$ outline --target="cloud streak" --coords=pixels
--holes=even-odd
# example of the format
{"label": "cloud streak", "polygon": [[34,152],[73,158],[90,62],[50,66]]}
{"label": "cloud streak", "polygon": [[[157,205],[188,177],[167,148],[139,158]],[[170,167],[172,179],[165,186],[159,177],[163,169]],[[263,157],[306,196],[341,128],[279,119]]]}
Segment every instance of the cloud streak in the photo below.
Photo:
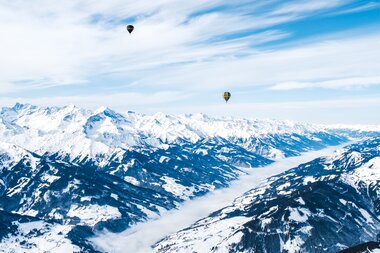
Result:
{"label": "cloud streak", "polygon": [[350,8],[345,9],[340,11],[334,12],[334,15],[340,15],[344,14],[355,13],[359,12],[366,11],[378,8],[380,7],[380,3],[373,2],[369,2],[369,3],[362,5]]}
{"label": "cloud streak", "polygon": [[108,106],[114,108],[126,110],[135,108],[139,109],[143,112],[142,108],[153,108],[165,104],[166,105],[189,98],[190,94],[181,93],[176,91],[158,91],[160,92],[148,93],[128,92],[105,95],[101,96],[97,95],[77,96],[64,96],[29,98],[23,98],[19,97],[11,98],[0,98],[0,103],[4,105],[12,105],[19,102],[42,106],[49,106],[53,104],[59,106],[65,106],[69,104],[73,104],[85,108],[94,109],[98,108],[100,103]]}
{"label": "cloud streak", "polygon": [[[179,83],[190,89],[209,89],[246,87],[263,86],[272,86],[279,83],[292,82],[307,83],[322,79],[331,81],[341,79],[361,77],[366,82],[380,73],[380,64],[378,60],[380,39],[380,34],[371,34],[357,38],[351,38],[350,36],[319,42],[273,51],[254,51],[243,57],[224,58],[223,61],[199,62],[182,66],[174,66],[168,70],[163,69],[158,73],[153,72],[140,80],[141,84],[150,84],[160,86],[170,85],[174,86]],[[348,85],[352,86],[348,81]],[[357,78],[356,81],[361,81]]]}
{"label": "cloud streak", "polygon": [[270,88],[276,90],[291,90],[295,89],[316,88],[332,89],[347,88],[358,88],[365,87],[373,85],[380,85],[380,76],[375,76],[371,77],[366,77],[346,78],[342,79],[332,80],[317,82],[290,82],[280,83],[275,85]]}

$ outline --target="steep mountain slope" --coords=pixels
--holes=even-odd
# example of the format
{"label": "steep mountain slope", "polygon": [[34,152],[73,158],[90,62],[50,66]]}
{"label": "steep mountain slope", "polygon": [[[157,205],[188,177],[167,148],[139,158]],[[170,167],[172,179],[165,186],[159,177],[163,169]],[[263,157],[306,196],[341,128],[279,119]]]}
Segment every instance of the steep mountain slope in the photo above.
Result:
{"label": "steep mountain slope", "polygon": [[156,252],[336,252],[351,246],[370,241],[376,241],[380,226],[380,139],[377,138],[355,145],[330,157],[317,159],[311,162],[272,178],[259,187],[254,189],[235,200],[232,205],[216,212],[198,222],[192,226],[166,238],[155,246]]}

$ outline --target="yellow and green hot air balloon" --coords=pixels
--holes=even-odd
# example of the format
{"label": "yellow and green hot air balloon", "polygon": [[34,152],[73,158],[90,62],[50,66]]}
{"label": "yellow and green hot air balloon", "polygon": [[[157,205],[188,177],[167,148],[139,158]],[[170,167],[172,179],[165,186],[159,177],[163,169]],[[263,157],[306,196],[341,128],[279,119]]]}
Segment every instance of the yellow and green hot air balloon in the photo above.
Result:
{"label": "yellow and green hot air balloon", "polygon": [[227,103],[231,96],[231,93],[229,92],[224,92],[223,95],[223,97],[226,102]]}

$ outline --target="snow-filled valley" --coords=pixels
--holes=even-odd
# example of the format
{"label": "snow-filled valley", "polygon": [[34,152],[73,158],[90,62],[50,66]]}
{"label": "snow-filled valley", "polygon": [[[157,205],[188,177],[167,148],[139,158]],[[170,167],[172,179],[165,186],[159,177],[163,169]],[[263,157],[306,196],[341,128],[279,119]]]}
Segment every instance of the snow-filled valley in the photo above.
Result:
{"label": "snow-filled valley", "polygon": [[[152,244],[166,236],[190,225],[198,219],[230,204],[234,198],[255,187],[259,181],[307,161],[302,154],[359,139],[379,136],[379,126],[351,127],[304,124],[287,121],[224,118],[212,118],[202,114],[172,116],[159,113],[152,115],[143,115],[131,112],[119,113],[107,108],[90,111],[73,106],[59,107],[45,107],[17,104],[13,107],[3,108],[0,113],[0,247],[6,252],[101,252],[108,243],[101,243],[115,235],[135,233],[135,237],[147,230],[149,222],[141,224],[146,221],[158,222],[175,217],[177,208],[181,209],[214,196],[222,196],[231,190],[231,194],[216,205],[210,205],[176,226],[167,228],[153,237],[148,238]],[[372,181],[373,175],[362,169],[346,175],[345,180],[353,184],[362,176]],[[292,185],[283,184],[280,191],[291,192]],[[290,215],[296,220],[302,220],[298,209]],[[363,209],[362,216],[368,219],[374,219],[367,210]],[[316,178],[305,174],[305,179],[313,183]],[[236,220],[236,226],[242,226],[245,220]],[[245,186],[236,191],[232,190],[239,188],[239,182]],[[197,212],[196,205],[189,209]],[[238,243],[239,235],[232,239]],[[286,161],[296,161],[285,166]],[[164,242],[155,246],[160,249]]]}

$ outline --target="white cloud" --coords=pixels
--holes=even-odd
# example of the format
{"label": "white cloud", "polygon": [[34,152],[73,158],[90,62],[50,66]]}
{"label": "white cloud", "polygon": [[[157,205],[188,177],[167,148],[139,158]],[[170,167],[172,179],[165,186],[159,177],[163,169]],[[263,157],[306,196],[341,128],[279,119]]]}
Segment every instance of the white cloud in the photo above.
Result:
{"label": "white cloud", "polygon": [[281,14],[294,13],[298,13],[313,12],[328,9],[342,5],[347,4],[353,1],[354,0],[320,0],[316,1],[296,1],[289,3],[284,4],[284,5],[273,12],[273,14]]}
{"label": "white cloud", "polygon": [[18,102],[42,106],[49,106],[53,105],[60,106],[65,106],[69,104],[74,104],[81,107],[91,109],[96,109],[101,105],[123,110],[137,110],[143,112],[143,108],[150,109],[160,105],[182,100],[187,98],[192,94],[186,94],[174,91],[160,91],[160,92],[144,94],[145,93],[129,92],[113,94],[105,94],[101,96],[97,95],[75,96],[59,96],[49,97],[27,98],[16,97],[12,98],[9,97],[5,98],[0,98],[0,104],[11,106]]}
{"label": "white cloud", "polygon": [[13,84],[9,83],[2,83],[0,86],[0,94],[3,93],[7,93],[13,91],[15,87],[14,86]]}
{"label": "white cloud", "polygon": [[370,10],[375,9],[380,7],[380,3],[372,2],[367,3],[367,4],[354,7],[345,9],[346,10],[336,11],[332,14],[334,15],[340,15],[344,14],[360,12]]}
{"label": "white cloud", "polygon": [[[264,28],[298,19],[304,16],[292,13],[278,15],[260,10],[270,7],[261,2],[240,0],[232,4],[223,0],[199,1],[158,0],[153,2],[147,0],[133,1],[111,0],[106,2],[92,1],[66,1],[57,3],[46,0],[29,1],[25,0],[12,1],[0,0],[0,29],[4,35],[0,43],[0,68],[2,72],[0,79],[0,85],[5,83],[14,84],[15,91],[38,88],[32,85],[24,85],[21,89],[16,82],[26,80],[50,80],[49,84],[39,86],[40,88],[49,87],[53,82],[57,85],[76,84],[106,74],[123,72],[125,81],[137,82],[141,85],[151,84],[139,80],[147,74],[160,75],[164,66],[178,64],[189,68],[184,77],[192,76],[193,63],[202,68],[204,61],[221,64],[227,59],[234,59],[240,57],[241,53],[250,54],[254,51],[250,46],[287,37],[289,33],[282,31],[267,31],[242,39],[211,43],[206,41],[241,31]],[[333,3],[310,1],[308,5],[296,4],[297,13],[309,12],[313,8],[323,9],[342,4],[339,0]],[[133,19],[136,29],[131,37],[127,33],[121,20]],[[283,10],[287,6],[279,5],[280,1],[271,1],[271,10]],[[230,4],[230,10],[207,12],[209,8],[219,7]],[[165,83],[172,83],[169,69],[161,79]],[[238,5],[247,6],[249,10],[256,10],[255,15],[247,15],[246,10]],[[183,85],[180,79],[175,85]],[[201,15],[196,16],[192,14],[205,12]],[[228,64],[221,67],[224,72]],[[240,63],[245,64],[244,58]]]}
{"label": "white cloud", "polygon": [[380,34],[370,34],[352,38],[350,36],[313,43],[284,49],[266,52],[252,51],[245,57],[226,57],[218,61],[198,62],[184,66],[174,66],[167,69],[163,69],[158,73],[152,72],[139,80],[141,84],[149,84],[162,87],[167,86],[173,87],[181,84],[183,89],[200,90],[210,89],[214,90],[226,88],[235,89],[241,87],[270,86],[280,83],[308,83],[317,80],[327,80],[349,79],[359,77],[363,80],[368,80],[380,73],[380,63],[379,59],[380,51]]}
{"label": "white cloud", "polygon": [[[213,116],[222,117],[230,116],[248,118],[272,118],[286,120],[291,120],[301,122],[333,124],[339,123],[350,124],[380,124],[380,118],[376,116],[380,110],[380,103],[379,94],[373,94],[373,96],[343,97],[341,98],[319,99],[309,100],[305,99],[296,101],[276,102],[239,102],[238,94],[232,97],[228,104],[223,103],[219,97],[211,100],[209,104],[205,105],[198,105],[174,107],[167,107],[164,105],[159,105],[155,106],[155,111],[161,111],[172,114],[202,112]],[[154,112],[148,108],[144,111],[148,113]]]}
{"label": "white cloud", "polygon": [[289,82],[279,83],[272,86],[271,89],[276,90],[290,90],[295,89],[314,88],[335,89],[342,88],[346,88],[365,87],[373,85],[380,85],[380,76],[375,76],[371,77],[364,77],[348,78],[332,80],[317,82]]}

